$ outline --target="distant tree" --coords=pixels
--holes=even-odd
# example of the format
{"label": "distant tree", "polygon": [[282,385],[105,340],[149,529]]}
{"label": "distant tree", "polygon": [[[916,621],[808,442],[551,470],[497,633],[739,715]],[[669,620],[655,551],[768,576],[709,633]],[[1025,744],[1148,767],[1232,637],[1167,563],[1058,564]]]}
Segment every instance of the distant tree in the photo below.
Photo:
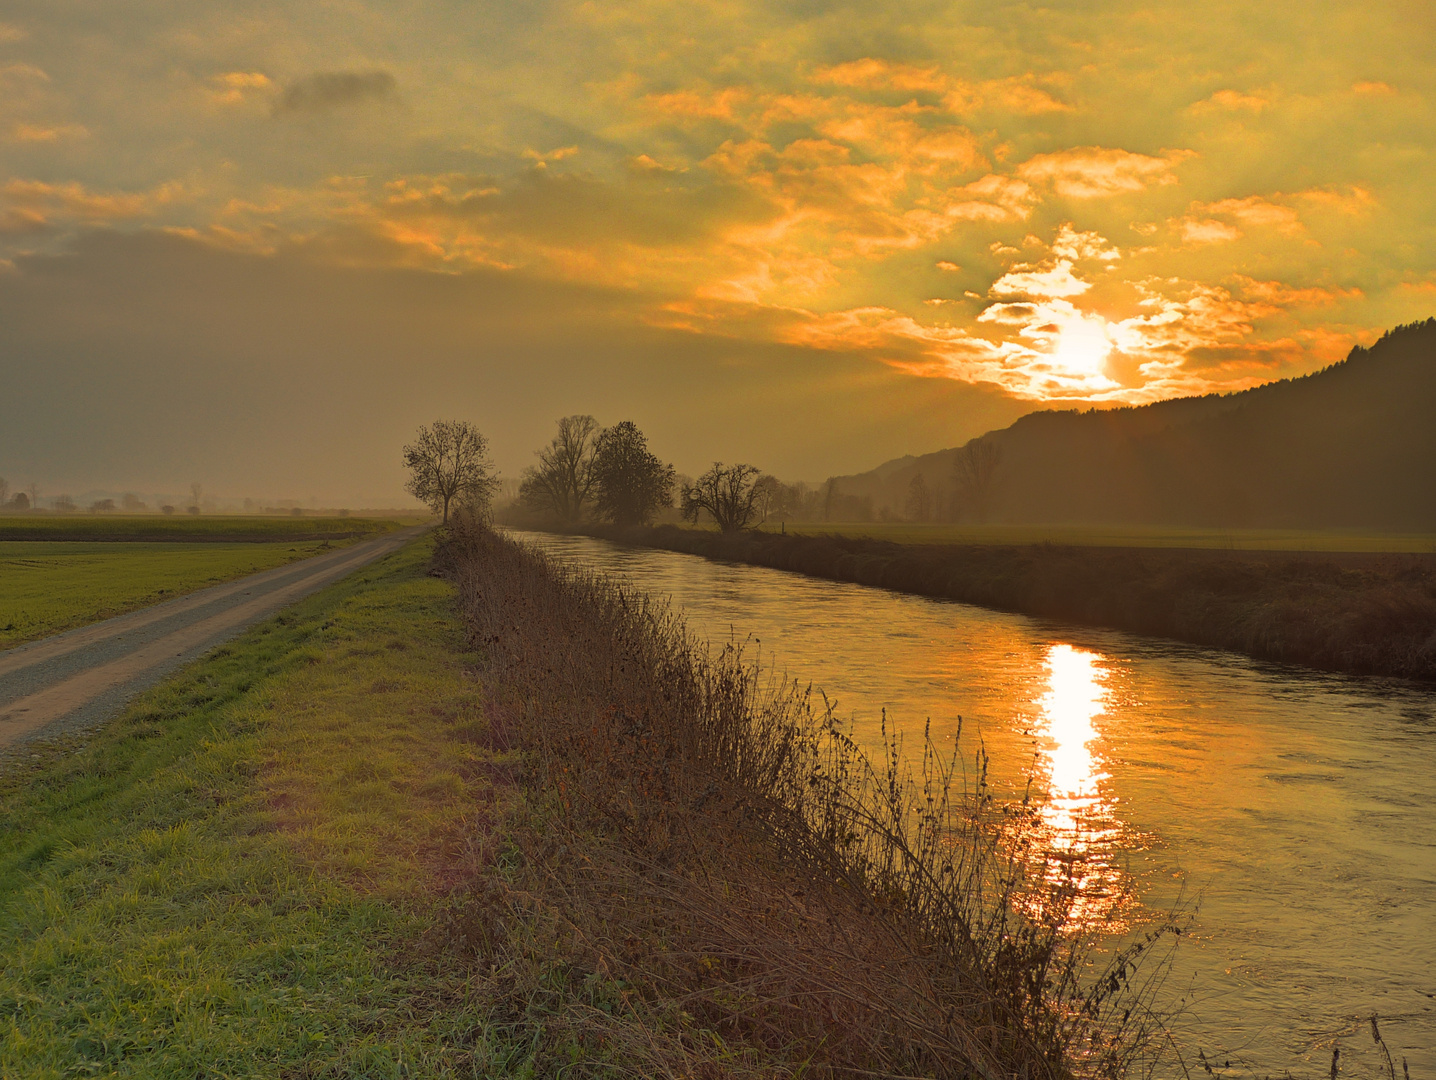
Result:
{"label": "distant tree", "polygon": [[595,481],[593,466],[600,432],[599,424],[591,415],[566,416],[558,421],[558,432],[549,445],[538,452],[539,464],[525,469],[519,491],[519,500],[526,509],[540,513],[552,513],[565,523],[573,524],[579,521],[591,496]]}
{"label": "distant tree", "polygon": [[166,515],[171,515],[175,513],[177,507],[167,504],[161,506],[162,513]]}
{"label": "distant tree", "polygon": [[754,500],[759,513],[759,521],[765,521],[781,513],[787,503],[785,486],[774,475],[766,474],[758,478],[753,484]]}
{"label": "distant tree", "polygon": [[592,468],[596,510],[603,516],[618,525],[638,525],[647,523],[661,509],[671,506],[675,475],[673,468],[665,464],[648,450],[645,437],[631,421],[625,421],[603,431],[598,439]]}
{"label": "distant tree", "polygon": [[31,506],[30,500],[24,491],[20,491],[14,495],[9,504],[12,509],[18,512],[28,511]]}
{"label": "distant tree", "polygon": [[970,441],[958,451],[954,465],[954,479],[958,496],[978,522],[985,521],[991,510],[996,488],[996,476],[1002,459],[1001,448],[992,442],[979,439]]}
{"label": "distant tree", "polygon": [[142,501],[133,493],[123,493],[121,500],[121,506],[126,512],[133,513],[141,512],[147,509],[146,504]]}
{"label": "distant tree", "polygon": [[113,499],[106,498],[93,501],[89,509],[91,513],[109,513],[115,510],[116,505]]}
{"label": "distant tree", "polygon": [[52,503],[52,507],[55,511],[67,513],[72,512],[77,508],[71,496],[67,494],[62,494],[55,497]]}
{"label": "distant tree", "polygon": [[931,520],[933,508],[933,500],[922,473],[916,473],[909,484],[905,505],[905,514],[910,521],[925,522]]}
{"label": "distant tree", "polygon": [[29,498],[29,505],[30,509],[35,510],[39,509],[40,490],[37,484],[31,482],[26,488]]}
{"label": "distant tree", "polygon": [[411,474],[405,489],[440,515],[446,526],[449,520],[451,507],[462,504],[486,515],[498,482],[488,457],[488,442],[475,426],[466,421],[437,421],[430,427],[421,427],[414,442],[402,448],[404,463]]}
{"label": "distant tree", "polygon": [[9,501],[9,483],[4,477],[0,477],[0,506],[6,505]]}
{"label": "distant tree", "polygon": [[716,461],[712,468],[698,478],[694,484],[683,491],[681,508],[684,518],[696,523],[701,512],[706,512],[712,517],[722,532],[728,533],[740,531],[761,520],[759,498],[762,493],[758,491],[756,481],[760,473],[758,468],[745,464],[726,466]]}

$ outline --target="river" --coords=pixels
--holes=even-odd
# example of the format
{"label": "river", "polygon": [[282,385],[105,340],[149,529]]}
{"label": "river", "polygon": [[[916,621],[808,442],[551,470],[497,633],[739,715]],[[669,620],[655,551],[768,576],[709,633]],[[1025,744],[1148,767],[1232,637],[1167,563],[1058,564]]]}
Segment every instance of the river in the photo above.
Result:
{"label": "river", "polygon": [[1052,846],[1067,855],[1084,887],[1079,917],[1114,940],[1181,900],[1198,905],[1161,994],[1173,1035],[1196,1076],[1198,1049],[1226,1075],[1326,1075],[1339,1046],[1342,1075],[1386,1075],[1368,1023],[1376,1013],[1399,1078],[1404,1056],[1414,1080],[1436,1080],[1436,690],[1411,684],[1324,674],[1125,633],[1062,624],[779,571],[577,537],[511,532],[559,559],[618,576],[682,609],[691,630],[712,642],[747,641],[750,654],[825,692],[867,745],[875,742],[882,709],[914,747],[930,719],[933,738],[950,746],[962,717],[963,753],[986,746],[997,791],[1017,795],[1031,782]]}

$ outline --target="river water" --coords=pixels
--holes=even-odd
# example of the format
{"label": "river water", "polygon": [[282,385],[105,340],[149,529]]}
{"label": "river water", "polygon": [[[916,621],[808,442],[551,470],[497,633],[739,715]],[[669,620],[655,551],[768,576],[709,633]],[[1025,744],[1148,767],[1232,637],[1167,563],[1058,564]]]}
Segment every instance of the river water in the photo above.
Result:
{"label": "river water", "polygon": [[1411,684],[1323,674],[1125,633],[1078,627],[779,571],[575,537],[513,532],[561,560],[617,575],[684,611],[690,629],[713,642],[747,641],[749,653],[828,694],[862,743],[875,744],[882,710],[913,746],[920,746],[924,723],[949,747],[962,717],[962,750],[970,755],[982,738],[998,792],[1019,795],[1031,782],[1052,847],[1071,863],[1083,888],[1079,917],[1115,939],[1181,900],[1198,907],[1162,991],[1162,1005],[1179,1011],[1169,1025],[1195,1076],[1199,1049],[1226,1074],[1326,1076],[1338,1047],[1343,1075],[1386,1075],[1368,1020],[1376,1013],[1399,1078],[1404,1056],[1414,1080],[1436,1080],[1436,691]]}

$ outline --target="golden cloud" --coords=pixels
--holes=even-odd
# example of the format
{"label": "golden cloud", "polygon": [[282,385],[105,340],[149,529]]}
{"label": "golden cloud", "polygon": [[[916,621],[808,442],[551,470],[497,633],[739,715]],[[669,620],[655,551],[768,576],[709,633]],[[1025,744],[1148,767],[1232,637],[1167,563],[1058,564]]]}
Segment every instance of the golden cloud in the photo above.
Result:
{"label": "golden cloud", "polygon": [[1143,191],[1150,186],[1175,184],[1177,179],[1172,170],[1179,162],[1196,155],[1190,150],[1167,151],[1160,158],[1115,148],[1080,147],[1036,155],[1017,167],[1016,176],[1035,185],[1049,186],[1059,195],[1071,198],[1095,198]]}

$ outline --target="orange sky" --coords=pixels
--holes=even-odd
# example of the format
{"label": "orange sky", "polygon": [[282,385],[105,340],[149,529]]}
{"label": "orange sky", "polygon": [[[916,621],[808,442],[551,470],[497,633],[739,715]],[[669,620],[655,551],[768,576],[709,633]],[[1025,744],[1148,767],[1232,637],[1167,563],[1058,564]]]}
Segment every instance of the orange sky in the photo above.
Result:
{"label": "orange sky", "polygon": [[[157,483],[198,470],[238,485],[237,457],[267,460],[222,405],[227,392],[284,430],[284,409],[265,403],[256,371],[277,356],[272,282],[296,273],[334,327],[331,344],[381,308],[421,346],[410,358],[368,353],[365,339],[294,355],[269,376],[317,388],[352,356],[350,407],[373,410],[384,438],[460,404],[492,428],[501,465],[520,469],[556,415],[574,410],[634,414],[683,468],[735,455],[811,479],[954,443],[1043,403],[1128,403],[1245,386],[1326,365],[1391,326],[1436,309],[1431,100],[1436,19],[1428,3],[1308,4],[1298,20],[1276,6],[1203,2],[1148,4],[495,3],[111,4],[9,3],[0,31],[0,317],[12,313],[0,374],[31,387],[31,407],[0,431],[0,472],[53,472],[55,483]],[[146,450],[118,424],[109,443],[88,443],[78,419],[103,404],[65,395],[78,378],[110,377],[131,387],[182,361],[193,352],[190,408],[214,421],[181,431],[195,455]],[[181,289],[97,306],[88,331],[74,323],[83,298],[131,287],[104,274],[163,278],[162,240],[195,264]],[[382,453],[356,449],[294,482],[333,491],[397,485]],[[190,402],[167,376],[151,394],[123,401],[129,416],[172,415]],[[778,412],[738,404],[781,391],[806,412],[783,439]],[[445,370],[448,392],[413,393],[414,364]],[[502,313],[446,296],[511,289]],[[44,433],[73,420],[78,434],[48,449]],[[260,468],[254,483],[282,484],[279,463]],[[514,303],[543,328],[540,350]],[[190,327],[186,344],[165,337],[169,324]]]}

